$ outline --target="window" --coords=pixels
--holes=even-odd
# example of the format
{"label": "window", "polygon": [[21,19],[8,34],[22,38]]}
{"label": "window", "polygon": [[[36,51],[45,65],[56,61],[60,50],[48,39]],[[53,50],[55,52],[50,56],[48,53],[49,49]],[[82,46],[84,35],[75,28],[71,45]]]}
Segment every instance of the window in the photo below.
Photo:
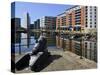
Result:
{"label": "window", "polygon": [[90,43],[90,49],[92,47],[92,43]]}
{"label": "window", "polygon": [[94,17],[96,18],[96,14]]}
{"label": "window", "polygon": [[94,11],[96,11],[96,8],[94,8]]}
{"label": "window", "polygon": [[92,19],[89,20],[92,21]]}
{"label": "window", "polygon": [[87,25],[87,20],[86,23]]}
{"label": "window", "polygon": [[85,27],[88,27],[86,23]]}
{"label": "window", "polygon": [[90,6],[90,8],[91,10],[92,6]]}
{"label": "window", "polygon": [[89,13],[92,14],[92,12]]}
{"label": "window", "polygon": [[92,11],[92,8],[89,10]]}
{"label": "window", "polygon": [[96,29],[96,24],[95,27]]}
{"label": "window", "polygon": [[89,9],[85,8],[85,12],[86,11]]}
{"label": "window", "polygon": [[92,15],[90,15],[90,18],[92,18]]}
{"label": "window", "polygon": [[85,12],[86,15],[88,12]]}
{"label": "window", "polygon": [[87,42],[85,42],[85,47],[87,47]]}
{"label": "window", "polygon": [[89,23],[92,24],[92,22]]}
{"label": "window", "polygon": [[92,25],[90,25],[90,28],[92,28]]}
{"label": "window", "polygon": [[84,7],[87,9],[88,7],[89,6]]}
{"label": "window", "polygon": [[96,15],[96,10],[95,13]]}

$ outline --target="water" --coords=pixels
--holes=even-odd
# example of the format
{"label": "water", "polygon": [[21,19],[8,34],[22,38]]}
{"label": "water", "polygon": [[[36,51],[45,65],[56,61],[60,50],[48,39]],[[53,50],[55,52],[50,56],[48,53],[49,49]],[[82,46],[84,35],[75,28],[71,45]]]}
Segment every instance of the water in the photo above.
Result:
{"label": "water", "polygon": [[56,36],[56,42],[57,42],[56,46],[59,48],[63,48],[64,51],[70,51],[80,56],[81,57],[85,57],[86,58],[94,61],[97,62],[97,41],[91,40],[90,39],[86,40],[74,39],[69,39],[69,38],[66,34],[63,38],[63,36]]}
{"label": "water", "polygon": [[28,34],[26,33],[19,33],[17,34],[22,35],[18,38],[20,39],[18,43],[17,41],[15,44],[15,53],[19,53],[20,49],[21,51],[21,53],[23,53],[27,52],[32,51],[32,47],[33,48],[36,41],[34,37],[35,36],[28,36]]}
{"label": "water", "polygon": [[[23,53],[24,53],[32,51],[33,48],[40,35],[40,33],[34,32],[33,32],[29,34],[27,33],[17,33],[17,39],[15,45],[15,53],[19,53],[20,50],[22,54]],[[48,48],[51,48],[56,47],[56,39],[55,41],[56,37],[54,36],[52,36],[47,34],[48,38],[47,36],[47,44]],[[18,36],[19,36],[19,37],[18,38]]]}

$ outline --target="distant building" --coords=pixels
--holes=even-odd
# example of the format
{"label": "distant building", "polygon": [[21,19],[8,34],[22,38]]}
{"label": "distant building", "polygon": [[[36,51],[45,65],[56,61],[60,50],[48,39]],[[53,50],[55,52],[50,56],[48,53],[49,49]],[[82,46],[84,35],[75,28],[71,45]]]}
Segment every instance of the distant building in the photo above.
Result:
{"label": "distant building", "polygon": [[29,30],[30,26],[30,18],[29,13],[26,13],[24,16],[23,24],[20,26],[22,27],[28,30]]}
{"label": "distant building", "polygon": [[34,29],[40,29],[40,19],[36,19],[38,20],[34,21]]}
{"label": "distant building", "polygon": [[41,18],[40,21],[40,28],[44,30],[55,30],[56,28],[56,17],[50,16],[45,16]]}
{"label": "distant building", "polygon": [[34,29],[36,27],[34,25],[36,24],[30,24],[30,29]]}
{"label": "distant building", "polygon": [[21,27],[21,19],[19,18],[11,18],[11,24],[12,30],[15,29],[15,30]]}

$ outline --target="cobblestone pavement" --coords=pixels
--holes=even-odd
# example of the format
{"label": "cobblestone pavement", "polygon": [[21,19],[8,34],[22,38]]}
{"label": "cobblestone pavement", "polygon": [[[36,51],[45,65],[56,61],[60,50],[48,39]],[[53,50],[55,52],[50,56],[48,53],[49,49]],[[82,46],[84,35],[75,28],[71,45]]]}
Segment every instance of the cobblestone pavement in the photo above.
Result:
{"label": "cobblestone pavement", "polygon": [[[92,69],[97,68],[97,63],[95,63],[95,62],[84,58],[82,59],[79,58],[81,57],[71,52],[67,51],[57,50],[59,51],[55,50],[50,50],[52,51],[49,50],[51,54],[51,57],[48,59],[53,61],[48,61],[49,63],[45,68],[40,71],[43,72],[50,71],[54,71],[69,70],[73,70],[88,69]],[[20,71],[16,71],[16,73],[30,73],[34,72],[32,71],[28,68],[25,69]],[[16,57],[16,61],[17,60],[24,55],[19,56],[18,54]]]}

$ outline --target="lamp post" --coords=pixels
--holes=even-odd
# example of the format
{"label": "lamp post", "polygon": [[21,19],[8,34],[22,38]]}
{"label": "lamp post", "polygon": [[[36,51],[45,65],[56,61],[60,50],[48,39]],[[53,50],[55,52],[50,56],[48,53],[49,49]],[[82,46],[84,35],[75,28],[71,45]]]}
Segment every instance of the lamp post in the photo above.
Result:
{"label": "lamp post", "polygon": [[[82,52],[83,48],[82,44],[83,42],[83,36],[81,36],[80,43],[80,49],[81,53],[80,51],[81,54],[80,59],[83,59],[82,54],[83,50]],[[80,33],[82,33],[81,30],[80,28]]]}
{"label": "lamp post", "polygon": [[69,33],[70,37],[69,40],[70,38],[70,51],[72,51],[72,45],[71,47],[72,43],[72,34],[73,28],[71,26],[70,31],[70,35]]}
{"label": "lamp post", "polygon": [[64,31],[62,31],[62,32],[63,44],[62,43],[63,47],[63,52],[64,50],[64,45],[65,47],[64,42]]}

